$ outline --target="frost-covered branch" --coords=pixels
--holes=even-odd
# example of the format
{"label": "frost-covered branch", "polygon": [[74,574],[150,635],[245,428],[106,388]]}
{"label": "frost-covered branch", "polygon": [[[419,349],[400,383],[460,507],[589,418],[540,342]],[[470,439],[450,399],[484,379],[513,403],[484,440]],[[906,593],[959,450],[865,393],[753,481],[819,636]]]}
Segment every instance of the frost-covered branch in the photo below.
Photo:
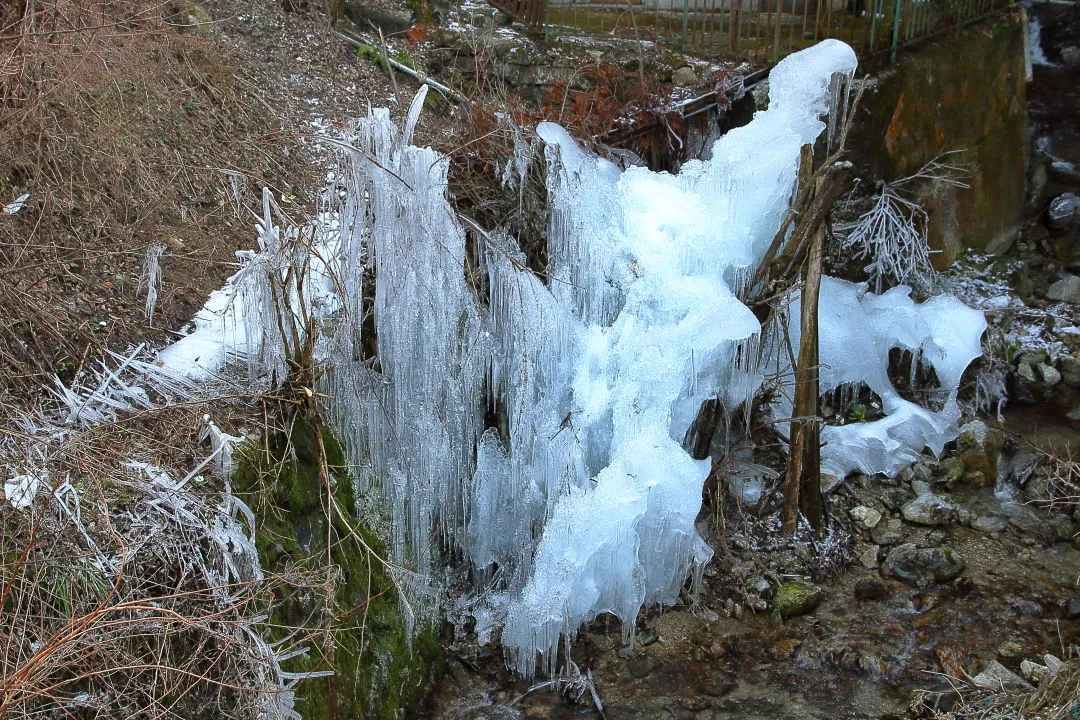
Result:
{"label": "frost-covered branch", "polygon": [[928,215],[919,202],[910,199],[903,194],[912,185],[927,183],[938,186],[969,188],[964,179],[970,172],[963,165],[944,162],[944,158],[954,153],[946,153],[933,159],[914,174],[893,182],[883,184],[872,208],[863,214],[853,223],[841,228],[843,247],[853,252],[855,258],[869,261],[865,268],[877,294],[887,285],[895,285],[914,281],[927,282],[934,273],[927,237]]}

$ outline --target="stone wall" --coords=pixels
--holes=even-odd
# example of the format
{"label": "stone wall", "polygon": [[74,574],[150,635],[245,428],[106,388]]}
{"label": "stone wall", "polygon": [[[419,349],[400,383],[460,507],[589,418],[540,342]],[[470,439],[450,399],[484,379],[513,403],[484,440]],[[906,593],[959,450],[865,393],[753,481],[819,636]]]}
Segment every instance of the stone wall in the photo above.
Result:
{"label": "stone wall", "polygon": [[852,144],[859,173],[864,179],[893,181],[912,174],[942,152],[960,150],[950,158],[971,168],[970,188],[923,188],[921,200],[930,215],[930,245],[936,250],[935,265],[949,266],[961,249],[1000,250],[1011,244],[1023,219],[1029,148],[1025,79],[1025,36],[1019,13],[990,19],[900,55],[899,62],[879,72],[864,96]]}

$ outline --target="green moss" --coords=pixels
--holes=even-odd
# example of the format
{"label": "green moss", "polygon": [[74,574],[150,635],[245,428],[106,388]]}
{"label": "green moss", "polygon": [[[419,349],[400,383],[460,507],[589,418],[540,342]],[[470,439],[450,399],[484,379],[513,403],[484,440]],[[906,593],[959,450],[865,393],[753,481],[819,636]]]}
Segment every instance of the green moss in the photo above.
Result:
{"label": "green moss", "polygon": [[773,613],[784,619],[806,614],[813,611],[821,601],[821,590],[811,585],[796,581],[780,584],[774,592],[773,601]]}
{"label": "green moss", "polygon": [[273,626],[321,628],[329,633],[323,647],[314,648],[307,658],[295,658],[293,671],[333,669],[336,675],[304,681],[298,686],[296,710],[307,720],[404,718],[412,716],[442,658],[437,629],[425,625],[410,642],[393,581],[384,564],[371,554],[385,557],[385,549],[378,537],[357,521],[352,480],[347,476],[342,448],[326,428],[321,432],[330,471],[330,489],[338,512],[326,512],[327,490],[320,465],[319,437],[312,423],[297,418],[291,421],[291,431],[270,437],[267,447],[249,447],[234,480],[238,494],[255,510],[258,522],[256,543],[265,572],[272,573],[298,568],[324,568],[327,563],[327,543],[330,539],[329,562],[338,568],[329,607],[311,589],[288,589],[279,600],[270,619]]}

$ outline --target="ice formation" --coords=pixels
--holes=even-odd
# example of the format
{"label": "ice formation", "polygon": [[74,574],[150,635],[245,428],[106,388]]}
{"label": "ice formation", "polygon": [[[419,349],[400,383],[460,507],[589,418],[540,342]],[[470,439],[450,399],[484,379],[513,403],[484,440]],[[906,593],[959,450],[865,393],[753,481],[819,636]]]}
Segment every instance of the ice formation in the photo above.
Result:
{"label": "ice formation", "polygon": [[[840,389],[855,389],[864,383],[881,398],[885,417],[880,420],[822,427],[821,470],[842,478],[853,471],[894,475],[917,458],[926,446],[936,453],[957,436],[956,424],[961,416],[956,397],[962,375],[970,362],[981,355],[981,337],[987,325],[983,313],[967,307],[952,296],[942,295],[917,304],[910,296],[910,288],[900,285],[878,296],[867,291],[866,285],[825,277],[821,287],[819,318],[820,392],[825,393]],[[939,384],[937,393],[941,409],[937,412],[902,398],[888,377],[889,351],[896,348],[913,353],[912,372],[920,360],[934,369]],[[788,380],[773,413],[778,417],[791,417],[793,390],[793,375],[787,353],[775,338],[771,352],[772,370]],[[800,342],[799,313],[800,303],[797,299],[791,304],[787,331],[796,353]]]}
{"label": "ice formation", "polygon": [[[338,187],[344,201],[334,230],[304,245],[319,261],[304,261],[272,224],[268,205],[260,222],[260,250],[246,257],[226,296],[212,297],[193,334],[161,357],[199,373],[215,374],[229,354],[260,357],[261,372],[280,367],[282,348],[268,350],[272,302],[258,276],[289,277],[288,267],[307,262],[318,281],[306,331],[319,330],[318,357],[327,367],[320,389],[361,483],[380,489],[391,514],[391,550],[413,612],[422,587],[436,584],[435,538],[471,562],[480,587],[472,610],[481,639],[499,626],[508,658],[523,675],[554,668],[560,643],[598,613],[614,613],[629,636],[643,604],[676,602],[685,582],[712,554],[694,527],[710,462],[694,460],[682,446],[703,402],[715,398],[732,408],[754,396],[763,378],[757,363],[761,325],[739,298],[784,218],[795,189],[801,148],[826,130],[823,118],[837,99],[834,75],[852,76],[857,60],[849,46],[832,39],[784,60],[771,72],[769,109],[717,140],[709,161],[688,161],[678,175],[620,168],[582,149],[562,128],[547,122],[536,128],[547,158],[550,214],[547,276],[533,274],[514,239],[477,228],[475,249],[446,198],[447,157],[410,144],[424,97],[420,92],[400,130],[381,109],[354,124],[342,145],[346,165]],[[833,385],[866,380],[891,405],[887,422],[837,436],[826,455],[831,468],[895,469],[911,448],[939,447],[952,428],[956,382],[978,347],[976,317],[953,299],[914,304],[902,288],[878,297],[838,281],[826,280],[823,293],[823,356],[835,359]],[[917,351],[933,364],[949,397],[943,414],[906,404],[890,389],[881,361],[893,344]],[[527,147],[523,142],[504,180],[521,186]],[[486,272],[485,300],[473,288],[478,271]],[[363,320],[374,313],[374,353]],[[496,427],[485,425],[485,408],[497,409]],[[374,303],[361,291],[374,272]],[[944,332],[945,322],[961,329],[955,337]],[[301,304],[300,287],[285,293]]]}

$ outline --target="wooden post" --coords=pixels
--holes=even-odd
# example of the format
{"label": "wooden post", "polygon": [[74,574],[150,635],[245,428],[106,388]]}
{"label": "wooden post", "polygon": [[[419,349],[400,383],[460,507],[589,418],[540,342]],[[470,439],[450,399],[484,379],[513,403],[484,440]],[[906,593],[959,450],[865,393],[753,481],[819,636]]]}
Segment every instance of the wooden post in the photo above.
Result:
{"label": "wooden post", "polygon": [[789,433],[789,456],[784,488],[784,503],[781,511],[782,531],[790,535],[795,535],[800,509],[817,535],[823,529],[824,515],[820,484],[819,355],[818,310],[824,248],[824,218],[839,192],[851,163],[838,162],[828,168],[825,174],[817,180],[810,212],[803,216],[792,237],[810,235],[803,274],[803,287],[800,311],[800,342],[795,371],[795,391],[792,420]]}

